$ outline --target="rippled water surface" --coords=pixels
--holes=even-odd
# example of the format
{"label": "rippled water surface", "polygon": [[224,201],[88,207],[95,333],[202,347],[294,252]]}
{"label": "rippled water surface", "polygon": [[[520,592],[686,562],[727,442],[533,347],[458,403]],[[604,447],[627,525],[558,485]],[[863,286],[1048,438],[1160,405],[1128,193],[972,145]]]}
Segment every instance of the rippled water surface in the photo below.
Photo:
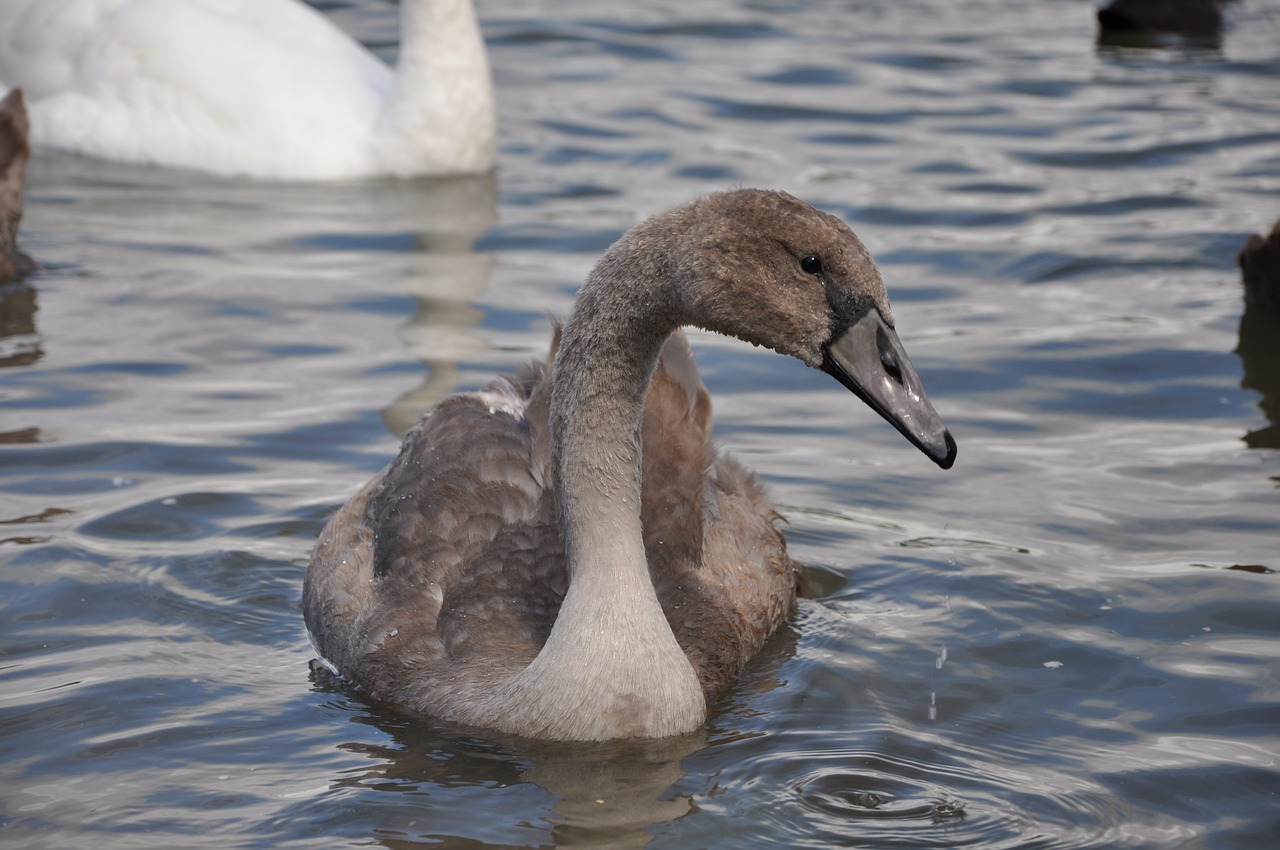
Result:
{"label": "rippled water surface", "polygon": [[[46,268],[25,284],[0,288],[0,844],[8,848],[449,846],[1063,848],[1264,848],[1280,843],[1280,318],[1243,314],[1236,250],[1280,215],[1280,10],[1264,0],[1231,3],[1220,45],[1100,46],[1089,3],[1074,0],[616,3],[478,0],[500,94],[501,170],[491,179],[278,187],[110,165],[41,152],[30,163],[24,245]],[[309,550],[326,516],[388,460],[418,409],[543,353],[552,315],[564,315],[592,260],[632,222],[692,196],[736,185],[782,187],[846,218],[882,263],[906,346],[961,449],[955,469],[942,473],[831,380],[786,360],[703,334],[694,338],[726,446],[766,478],[813,584],[788,625],[715,706],[705,730],[675,742],[553,747],[399,719],[313,670],[298,605]],[[389,57],[395,53],[395,6],[376,0],[324,4],[341,24]]]}

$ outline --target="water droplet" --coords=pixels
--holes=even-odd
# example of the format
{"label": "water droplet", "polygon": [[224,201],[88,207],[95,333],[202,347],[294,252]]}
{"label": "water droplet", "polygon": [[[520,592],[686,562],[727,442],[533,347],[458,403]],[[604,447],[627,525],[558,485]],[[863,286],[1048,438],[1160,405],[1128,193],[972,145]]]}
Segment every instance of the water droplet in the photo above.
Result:
{"label": "water droplet", "polygon": [[936,821],[962,819],[965,815],[965,807],[963,803],[959,801],[954,801],[938,800],[933,805],[933,815]]}

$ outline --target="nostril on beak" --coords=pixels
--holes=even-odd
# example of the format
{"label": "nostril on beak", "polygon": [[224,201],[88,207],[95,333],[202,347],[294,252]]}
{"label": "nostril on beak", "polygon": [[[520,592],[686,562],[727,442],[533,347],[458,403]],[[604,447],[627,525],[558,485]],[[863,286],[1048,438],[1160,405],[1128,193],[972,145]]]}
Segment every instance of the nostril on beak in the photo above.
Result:
{"label": "nostril on beak", "polygon": [[889,344],[889,338],[885,335],[884,328],[876,328],[876,346],[880,351],[880,365],[884,368],[885,374],[892,378],[898,386],[905,386],[902,379],[902,368],[898,364],[898,356],[894,351],[893,346]]}
{"label": "nostril on beak", "polygon": [[904,380],[895,358],[887,352],[882,354],[881,361],[887,374],[899,385],[903,385]]}
{"label": "nostril on beak", "polygon": [[904,385],[904,381],[902,373],[893,349],[886,344],[883,335],[880,335],[878,340],[879,344],[879,351],[881,364],[887,375],[899,385]]}

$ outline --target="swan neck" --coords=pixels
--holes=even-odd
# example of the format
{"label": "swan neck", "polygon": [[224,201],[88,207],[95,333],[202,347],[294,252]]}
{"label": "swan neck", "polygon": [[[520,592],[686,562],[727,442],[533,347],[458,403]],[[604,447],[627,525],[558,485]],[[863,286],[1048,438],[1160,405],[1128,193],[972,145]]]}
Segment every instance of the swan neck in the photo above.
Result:
{"label": "swan neck", "polygon": [[614,574],[645,569],[640,522],[641,462],[641,427],[643,402],[661,345],[671,329],[642,334],[617,328],[584,327],[593,317],[579,312],[567,326],[557,356],[552,405],[552,450],[559,516],[572,580],[584,579],[597,572]]}
{"label": "swan neck", "polygon": [[521,707],[505,719],[512,731],[552,737],[594,740],[623,737],[661,737],[692,731],[705,719],[706,704],[698,677],[672,632],[649,575],[641,522],[641,425],[645,396],[664,340],[681,324],[661,306],[669,299],[661,292],[670,281],[635,276],[620,280],[600,268],[590,276],[564,329],[554,366],[551,407],[552,471],[570,582],[547,643],[533,662],[512,684],[511,703]]}
{"label": "swan neck", "polygon": [[[463,47],[484,46],[472,0],[403,0],[400,5],[400,49],[397,67],[411,73],[420,63],[444,58],[438,54],[464,55]],[[432,50],[438,46],[448,46],[449,50]]]}
{"label": "swan neck", "polygon": [[471,0],[404,0],[400,5],[400,46],[394,81],[383,115],[382,156],[392,170],[404,159],[403,172],[414,168],[406,163],[424,158],[440,172],[483,172],[492,168],[495,149],[495,109],[490,70],[482,32]]}
{"label": "swan neck", "polygon": [[633,231],[606,254],[586,279],[563,331],[554,364],[550,413],[552,464],[559,522],[565,543],[571,583],[601,575],[615,578],[634,577],[649,586],[640,515],[641,471],[641,432],[644,402],[662,347],[671,333],[687,322],[682,306],[687,286],[683,274],[661,240],[644,238]]}

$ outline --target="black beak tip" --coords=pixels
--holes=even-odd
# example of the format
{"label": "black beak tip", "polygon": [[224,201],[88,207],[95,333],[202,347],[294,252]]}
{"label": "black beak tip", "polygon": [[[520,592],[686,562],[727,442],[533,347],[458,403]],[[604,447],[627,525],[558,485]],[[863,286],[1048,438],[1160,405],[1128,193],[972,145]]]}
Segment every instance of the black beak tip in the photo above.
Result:
{"label": "black beak tip", "polygon": [[946,453],[944,457],[938,458],[934,458],[936,463],[943,469],[950,469],[953,465],[957,456],[957,444],[948,430],[944,434]]}

